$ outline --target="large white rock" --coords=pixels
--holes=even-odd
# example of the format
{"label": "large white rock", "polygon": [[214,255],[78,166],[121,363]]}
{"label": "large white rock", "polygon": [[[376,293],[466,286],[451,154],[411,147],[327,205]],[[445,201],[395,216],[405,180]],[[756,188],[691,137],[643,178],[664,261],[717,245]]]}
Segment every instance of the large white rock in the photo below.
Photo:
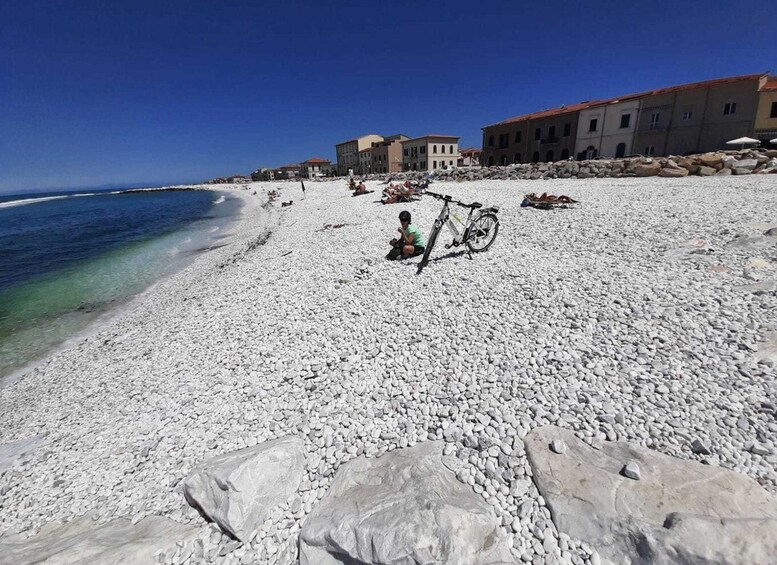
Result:
{"label": "large white rock", "polygon": [[40,442],[39,438],[35,437],[31,437],[23,439],[0,444],[0,474],[18,464],[30,459],[37,448]]}
{"label": "large white rock", "polygon": [[157,563],[154,555],[157,551],[170,549],[178,542],[185,542],[196,538],[198,528],[181,524],[167,518],[156,516],[147,517],[134,525],[127,519],[116,519],[100,526],[87,515],[62,525],[53,523],[44,527],[38,535],[24,540],[19,536],[5,537],[0,540],[0,565],[18,565],[28,563],[43,563],[50,565],[88,564],[93,565],[140,565]]}
{"label": "large white rock", "polygon": [[[777,553],[777,500],[748,477],[723,469],[670,457],[645,448],[624,443],[605,443],[599,451],[578,440],[571,431],[552,426],[534,429],[524,440],[536,485],[545,499],[558,529],[595,547],[601,555],[616,563],[627,565],[632,564],[772,564]],[[641,480],[633,481],[621,475],[620,470],[627,461],[636,461],[641,469]],[[549,445],[560,438],[569,448],[562,456],[552,452]]]}
{"label": "large white rock", "polygon": [[395,450],[377,459],[357,458],[339,470],[328,492],[307,518],[300,535],[300,565],[384,564],[399,565],[431,564],[482,565],[513,563],[509,549],[490,506],[468,486],[461,483],[442,461],[443,442],[425,442],[410,448]]}
{"label": "large white rock", "polygon": [[184,483],[184,493],[188,502],[218,524],[222,529],[243,542],[250,540],[254,532],[273,509],[288,499],[298,488],[303,475],[305,462],[304,441],[298,437],[288,436],[252,447],[229,453],[213,458],[194,470]]}

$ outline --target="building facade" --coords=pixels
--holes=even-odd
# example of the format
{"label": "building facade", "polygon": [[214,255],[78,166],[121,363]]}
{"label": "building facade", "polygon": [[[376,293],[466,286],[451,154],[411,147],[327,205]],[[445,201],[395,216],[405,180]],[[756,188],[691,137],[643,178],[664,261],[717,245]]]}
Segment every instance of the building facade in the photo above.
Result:
{"label": "building facade", "polygon": [[314,157],[305,161],[300,164],[300,177],[309,179],[320,178],[328,175],[328,171],[331,167],[331,161],[315,157]]}
{"label": "building facade", "polygon": [[301,166],[298,164],[287,164],[275,170],[275,179],[295,179],[300,178],[301,172]]}
{"label": "building facade", "polygon": [[474,147],[465,148],[460,150],[460,156],[458,162],[458,167],[479,167],[481,163],[481,159],[482,149]]}
{"label": "building facade", "polygon": [[770,140],[777,139],[777,77],[770,77],[761,87],[759,91],[759,100],[756,114],[754,132],[753,137],[760,140],[762,146],[777,146],[777,144],[770,144]]}
{"label": "building facade", "polygon": [[402,142],[408,140],[408,136],[401,134],[387,136],[383,141],[377,142],[373,142],[370,150],[371,154],[371,164],[373,173],[394,173],[403,171],[403,161]]}
{"label": "building facade", "polygon": [[483,166],[504,165],[534,162],[543,162],[567,159],[574,154],[579,116],[580,111],[600,102],[585,102],[579,104],[523,115],[483,128],[483,149],[481,160]]}
{"label": "building facade", "polygon": [[366,148],[359,151],[359,165],[355,171],[356,173],[364,175],[371,174],[372,170],[372,163],[371,148]]}
{"label": "building facade", "polygon": [[[755,129],[762,129],[766,137],[770,122],[763,122],[763,115],[772,113],[770,86],[775,79],[764,74],[754,74],[673,86],[615,98],[585,102],[512,118],[483,128],[483,152],[481,161],[484,166],[562,160],[573,156],[578,159],[626,156],[632,154],[655,155],[678,155],[724,149],[727,141],[738,137],[755,135]],[[756,128],[757,115],[765,126]]]}
{"label": "building facade", "polygon": [[382,141],[383,137],[376,134],[369,134],[364,136],[346,141],[335,145],[336,155],[336,164],[337,173],[342,176],[348,174],[349,169],[357,173],[360,166],[360,160],[359,155],[362,150],[370,148],[372,143]]}
{"label": "building facade", "polygon": [[402,141],[403,171],[430,171],[455,168],[459,158],[458,143],[460,137],[434,134]]}
{"label": "building facade", "polygon": [[618,99],[584,109],[579,112],[575,150],[575,158],[579,160],[599,157],[624,157],[633,153],[632,149],[640,107],[640,102],[638,98]]}

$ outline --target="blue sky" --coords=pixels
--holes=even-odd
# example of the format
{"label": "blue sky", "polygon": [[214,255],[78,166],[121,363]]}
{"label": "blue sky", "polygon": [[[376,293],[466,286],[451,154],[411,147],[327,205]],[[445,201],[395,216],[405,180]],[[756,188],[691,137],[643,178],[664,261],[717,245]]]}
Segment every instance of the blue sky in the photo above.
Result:
{"label": "blue sky", "polygon": [[514,115],[578,101],[710,78],[777,70],[773,3],[687,2],[434,2],[394,0],[390,2],[196,1],[115,2],[10,0],[0,3],[0,192],[72,187],[193,181],[318,157],[334,159],[334,143],[365,133],[422,135],[430,132],[462,136],[462,145],[480,145],[482,126]]}

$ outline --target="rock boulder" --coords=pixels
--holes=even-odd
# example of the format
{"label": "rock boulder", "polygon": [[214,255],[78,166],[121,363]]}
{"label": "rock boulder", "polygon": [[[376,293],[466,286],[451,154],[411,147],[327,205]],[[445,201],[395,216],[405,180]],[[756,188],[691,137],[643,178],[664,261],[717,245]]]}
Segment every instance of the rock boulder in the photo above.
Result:
{"label": "rock boulder", "polygon": [[[691,565],[748,563],[752,565],[772,563],[777,551],[777,500],[750,478],[727,470],[670,457],[645,448],[625,443],[605,443],[599,451],[578,440],[571,431],[552,426],[534,429],[524,440],[536,485],[548,504],[554,521],[560,531],[593,545],[602,556],[618,564],[684,564]],[[622,467],[629,461],[637,462],[641,471],[640,481],[630,480],[621,474]],[[555,454],[549,447],[555,439],[568,445],[565,454]]]}
{"label": "rock boulder", "polygon": [[188,502],[216,523],[227,533],[244,542],[249,541],[255,531],[273,509],[288,499],[297,489],[302,479],[305,463],[304,441],[300,438],[289,436],[251,447],[222,455],[208,461],[193,471],[184,483],[184,493]]}
{"label": "rock boulder", "polygon": [[634,174],[638,177],[647,177],[654,176],[658,175],[661,170],[661,166],[659,162],[655,161],[651,162],[640,162],[634,165],[632,170]]}
{"label": "rock boulder", "polygon": [[154,555],[157,551],[172,548],[176,543],[195,539],[199,530],[195,527],[181,524],[160,516],[146,517],[134,525],[127,519],[116,519],[100,526],[87,515],[62,525],[53,523],[44,527],[38,535],[24,540],[16,536],[0,538],[0,565],[17,565],[23,563],[44,563],[48,565],[68,565],[87,562],[91,565],[136,565],[157,563]]}
{"label": "rock boulder", "polygon": [[461,483],[442,461],[442,442],[425,442],[413,447],[396,450],[376,459],[358,458],[348,463],[339,470],[328,492],[306,519],[300,535],[300,565],[386,564],[407,565],[434,563],[457,565],[484,565],[513,563],[508,546],[490,506],[468,486]]}

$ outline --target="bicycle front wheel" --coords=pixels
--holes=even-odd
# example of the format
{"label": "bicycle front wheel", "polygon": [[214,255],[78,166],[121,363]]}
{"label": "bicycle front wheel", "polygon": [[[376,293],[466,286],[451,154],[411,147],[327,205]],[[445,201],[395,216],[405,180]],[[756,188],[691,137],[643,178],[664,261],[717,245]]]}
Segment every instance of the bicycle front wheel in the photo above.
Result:
{"label": "bicycle front wheel", "polygon": [[442,226],[439,222],[435,221],[435,223],[430,234],[421,260],[418,266],[417,274],[420,274],[423,269],[427,264],[431,255],[431,251],[435,244],[440,231]]}
{"label": "bicycle front wheel", "polygon": [[479,216],[473,221],[469,229],[466,244],[470,251],[475,252],[483,252],[490,248],[494,241],[498,232],[499,224],[498,218],[493,213],[487,213]]}

